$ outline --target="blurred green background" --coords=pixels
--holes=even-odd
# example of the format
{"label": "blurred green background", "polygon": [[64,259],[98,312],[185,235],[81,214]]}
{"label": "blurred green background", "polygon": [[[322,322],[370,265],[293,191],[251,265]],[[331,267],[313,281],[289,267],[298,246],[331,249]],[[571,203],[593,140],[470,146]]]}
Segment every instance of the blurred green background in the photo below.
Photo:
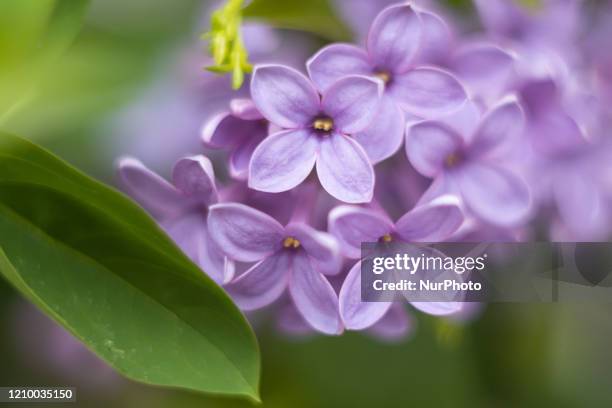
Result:
{"label": "blurred green background", "polygon": [[[267,318],[257,328],[263,358],[262,395],[265,407],[392,407],[397,406],[476,407],[546,406],[557,407],[612,407],[612,305],[491,305],[477,321],[462,325],[418,315],[414,336],[398,344],[385,344],[361,334],[350,333],[338,338],[317,337],[294,340],[278,333]],[[94,0],[84,9],[83,26],[73,24],[80,16],[62,13],[58,27],[49,13],[57,4],[52,0],[1,0],[0,9],[0,128],[32,139],[93,176],[113,183],[113,151],[99,148],[112,139],[113,120],[176,64],[177,50],[187,47],[206,49],[197,39],[206,26],[202,16],[207,2],[187,0]],[[88,387],[89,377],[96,377],[95,370],[83,370],[72,383],[65,375],[66,367],[47,365],[39,356],[47,352],[48,332],[34,324],[25,331],[15,330],[20,309],[25,307],[21,298],[0,279],[0,385],[77,385],[79,402],[65,406],[100,407],[240,407],[252,404],[239,400],[143,386],[117,377]],[[467,1],[450,1],[456,12],[469,16],[472,11]],[[41,38],[54,38],[50,47],[40,47]],[[316,13],[308,18],[318,19]]]}

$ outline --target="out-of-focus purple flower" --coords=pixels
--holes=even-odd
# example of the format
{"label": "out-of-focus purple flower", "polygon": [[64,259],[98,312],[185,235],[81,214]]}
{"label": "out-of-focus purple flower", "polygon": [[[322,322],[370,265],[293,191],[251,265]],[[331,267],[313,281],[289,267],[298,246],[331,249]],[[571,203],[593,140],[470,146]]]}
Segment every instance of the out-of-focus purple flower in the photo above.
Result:
{"label": "out-of-focus purple flower", "polygon": [[453,51],[444,63],[462,82],[473,99],[488,105],[497,101],[511,89],[516,79],[516,56],[510,51],[490,43],[480,41],[462,45]]}
{"label": "out-of-focus purple flower", "polygon": [[[394,224],[384,212],[364,208],[348,206],[339,206],[329,213],[329,230],[338,239],[343,254],[349,258],[359,259],[361,255],[361,242],[377,242],[386,243],[398,240],[405,242],[436,242],[446,240],[460,227],[464,220],[458,199],[450,195],[439,197],[431,203],[420,205],[407,213]],[[350,271],[340,291],[340,314],[347,329],[360,330],[370,327],[377,322],[388,312],[392,302],[361,302],[360,263],[357,263]],[[456,303],[428,302],[413,302],[413,306],[424,312],[436,315],[454,314],[458,309]]]}
{"label": "out-of-focus purple flower", "polygon": [[382,90],[382,82],[361,76],[347,76],[337,81],[320,96],[310,81],[296,70],[281,65],[264,65],[255,68],[251,84],[251,95],[259,111],[273,124],[285,129],[266,138],[254,151],[249,168],[249,186],[260,191],[279,192],[289,190],[304,181],[316,164],[317,173],[321,184],[330,195],[345,202],[355,203],[368,202],[372,199],[374,184],[374,172],[367,155],[359,143],[349,136],[369,126],[378,108]]}
{"label": "out-of-focus purple flower", "polygon": [[612,230],[610,223],[612,219],[612,191],[608,185],[612,171],[612,151],[609,140],[602,143],[592,144],[583,141],[583,146],[576,146],[557,155],[539,155],[534,158],[530,176],[533,180],[532,184],[536,186],[536,198],[541,206],[554,209],[553,223],[551,233],[553,240],[592,241],[606,240]]}
{"label": "out-of-focus purple flower", "polygon": [[600,96],[605,106],[607,106],[607,113],[611,115],[612,109],[612,53],[603,51],[609,49],[610,38],[612,38],[612,4],[607,3],[597,10],[597,15],[586,38],[585,53],[592,68],[595,79],[595,90]]}
{"label": "out-of-focus purple flower", "polygon": [[221,148],[231,151],[229,161],[229,170],[232,177],[242,180],[247,179],[249,162],[255,149],[268,134],[269,123],[261,114],[250,99],[235,99],[230,102],[230,110],[216,115],[205,124],[202,133],[202,139],[206,146],[212,148]]}
{"label": "out-of-focus purple flower", "polygon": [[381,319],[367,329],[366,330],[367,333],[376,338],[385,342],[397,342],[408,338],[416,330],[416,322],[412,314],[407,311],[402,303],[397,302],[397,303],[392,304],[388,310]]}
{"label": "out-of-focus purple flower", "polygon": [[287,287],[297,309],[307,322],[318,331],[329,334],[340,334],[343,329],[338,313],[338,299],[335,291],[324,275],[334,275],[340,271],[340,261],[337,243],[330,235],[315,230],[306,224],[298,223],[291,223],[284,227],[268,215],[244,205],[235,203],[211,205],[208,218],[208,226],[212,237],[228,256],[238,262],[258,262],[226,286],[227,291],[243,310],[255,310],[270,304],[280,297]]}
{"label": "out-of-focus purple flower", "polygon": [[126,384],[122,377],[116,373],[114,369],[88,349],[70,333],[41,312],[34,306],[21,300],[12,305],[14,310],[13,321],[13,330],[7,330],[7,334],[12,332],[15,336],[14,341],[16,351],[23,356],[29,370],[37,375],[43,373],[55,380],[65,381],[70,384],[78,386],[90,392],[98,393],[102,391],[109,394],[120,392]]}
{"label": "out-of-focus purple flower", "polygon": [[421,41],[423,31],[421,17],[407,4],[390,6],[380,13],[371,26],[367,43],[367,50],[348,44],[332,44],[322,49],[309,60],[307,64],[309,75],[320,90],[326,90],[337,80],[347,75],[366,75],[379,78],[385,83],[384,96],[376,118],[368,128],[355,134],[354,138],[365,148],[373,162],[381,161],[395,153],[401,147],[405,120],[403,110],[419,116],[431,117],[456,109],[466,101],[466,94],[460,83],[449,73],[437,68],[415,66],[420,51],[425,48]]}
{"label": "out-of-focus purple flower", "polygon": [[582,4],[582,0],[540,0],[531,5],[521,5],[520,1],[497,0],[474,0],[476,7],[487,30],[490,34],[500,39],[507,39],[522,43],[531,43],[544,44],[560,49],[568,45],[577,36],[579,28],[579,10]]}
{"label": "out-of-focus purple flower", "polygon": [[468,133],[458,131],[440,121],[423,121],[408,128],[406,140],[406,154],[417,171],[426,176],[434,179],[433,185],[425,195],[426,199],[442,194],[451,193],[457,194],[472,214],[489,223],[501,226],[512,226],[525,221],[531,210],[531,198],[529,190],[524,181],[514,172],[502,165],[521,132],[524,124],[524,113],[515,98],[503,101],[481,118],[474,132]]}
{"label": "out-of-focus purple flower", "polygon": [[194,156],[179,160],[175,165],[173,171],[173,185],[144,166],[141,162],[133,158],[122,158],[118,164],[120,181],[129,194],[149,212],[182,250],[216,282],[222,284],[229,282],[234,274],[234,264],[223,253],[216,243],[210,238],[207,223],[208,206],[217,202],[218,196],[211,162],[205,156]]}

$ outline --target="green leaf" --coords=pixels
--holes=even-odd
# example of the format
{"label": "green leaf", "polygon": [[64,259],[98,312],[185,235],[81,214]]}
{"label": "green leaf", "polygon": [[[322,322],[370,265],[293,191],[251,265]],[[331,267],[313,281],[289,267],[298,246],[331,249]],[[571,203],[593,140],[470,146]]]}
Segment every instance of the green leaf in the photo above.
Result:
{"label": "green leaf", "polygon": [[250,5],[246,7],[243,13],[244,18],[259,20],[272,24],[280,28],[295,29],[314,33],[323,37],[329,40],[340,41],[347,41],[351,39],[351,32],[337,15],[335,10],[329,0],[316,0],[298,1],[276,0],[254,0]]}
{"label": "green leaf", "polygon": [[139,207],[119,193],[89,178],[37,146],[21,138],[0,133],[0,273],[19,291],[125,376],[146,383],[191,389],[205,392],[242,395],[257,400],[260,366],[257,342],[246,320],[227,295],[192,263]]}

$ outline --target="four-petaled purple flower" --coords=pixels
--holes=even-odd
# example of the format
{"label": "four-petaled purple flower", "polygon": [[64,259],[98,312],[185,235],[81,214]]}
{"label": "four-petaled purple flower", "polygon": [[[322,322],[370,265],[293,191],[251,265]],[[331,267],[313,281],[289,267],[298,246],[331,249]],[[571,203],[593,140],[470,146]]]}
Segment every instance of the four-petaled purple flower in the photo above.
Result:
{"label": "four-petaled purple flower", "polygon": [[531,208],[531,195],[525,182],[514,172],[502,165],[506,156],[514,146],[524,124],[524,116],[521,106],[512,98],[503,101],[483,117],[479,122],[463,124],[463,128],[476,130],[459,132],[441,121],[423,121],[409,127],[406,138],[406,152],[410,161],[417,171],[427,177],[434,178],[434,182],[422,200],[428,200],[440,194],[452,193],[461,197],[467,209],[474,215],[484,221],[495,225],[511,226],[526,220]]}
{"label": "four-petaled purple flower", "polygon": [[341,262],[337,243],[329,234],[317,231],[304,223],[290,223],[284,227],[271,217],[264,213],[244,205],[235,203],[215,204],[210,207],[208,221],[211,236],[229,257],[238,262],[258,262],[226,286],[226,290],[243,310],[253,310],[261,308],[273,302],[281,296],[287,287],[297,309],[304,318],[314,329],[327,334],[340,334],[343,329],[338,313],[338,299],[335,291],[324,275],[336,275],[340,270]]}
{"label": "four-petaled purple flower", "polygon": [[461,84],[449,73],[438,68],[414,66],[419,62],[418,57],[422,47],[421,39],[423,30],[421,16],[406,3],[389,7],[382,11],[374,21],[369,32],[367,42],[367,51],[349,44],[333,44],[324,48],[308,61],[307,66],[310,77],[320,90],[324,91],[340,78],[350,75],[365,75],[381,79],[385,85],[384,96],[375,119],[367,129],[354,135],[355,139],[365,148],[373,162],[379,162],[393,155],[401,146],[405,129],[405,116],[403,111],[422,117],[431,117],[450,112],[460,107],[466,100],[467,96]]}
{"label": "four-petaled purple flower", "polygon": [[139,161],[133,158],[122,158],[118,164],[120,180],[127,192],[149,212],[181,249],[217,283],[224,284],[230,281],[234,274],[234,263],[225,256],[219,246],[210,238],[207,223],[208,206],[219,201],[211,161],[202,155],[180,159],[175,165],[173,171],[173,185],[147,168]]}
{"label": "four-petaled purple flower", "polygon": [[[361,243],[366,242],[389,243],[395,241],[408,242],[437,242],[447,240],[463,224],[464,218],[457,198],[448,194],[437,198],[432,202],[420,205],[403,215],[395,224],[384,212],[366,208],[347,206],[338,206],[329,213],[329,230],[339,241],[341,250],[346,257],[356,259],[361,258]],[[346,329],[360,330],[370,327],[384,317],[391,307],[392,302],[362,302],[361,279],[361,262],[357,262],[350,271],[341,289],[339,297],[340,314]],[[413,306],[422,311],[436,315],[447,315],[458,312],[458,304],[449,302],[412,302]]]}
{"label": "four-petaled purple flower", "polygon": [[296,70],[278,65],[263,65],[255,68],[251,84],[251,95],[259,111],[273,124],[285,129],[266,138],[254,151],[249,168],[249,186],[260,191],[279,192],[288,190],[300,184],[309,174],[315,165],[320,182],[327,192],[339,200],[352,203],[370,202],[374,186],[374,172],[365,150],[349,136],[363,129],[370,124],[378,107],[382,90],[382,82],[361,76],[347,76],[335,82],[320,96],[310,81]]}

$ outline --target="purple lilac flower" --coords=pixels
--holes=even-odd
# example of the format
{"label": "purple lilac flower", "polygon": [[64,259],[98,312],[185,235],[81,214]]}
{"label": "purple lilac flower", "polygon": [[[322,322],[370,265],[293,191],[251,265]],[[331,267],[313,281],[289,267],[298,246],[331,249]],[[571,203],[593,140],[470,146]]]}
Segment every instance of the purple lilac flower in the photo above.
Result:
{"label": "purple lilac flower", "polygon": [[394,240],[399,240],[405,242],[436,242],[446,240],[459,228],[464,221],[464,217],[457,198],[449,195],[439,197],[433,202],[417,206],[399,218],[397,222],[393,223],[384,211],[354,206],[341,205],[333,209],[329,214],[329,231],[338,239],[343,255],[351,259],[359,259],[361,255],[361,242],[390,242]]}
{"label": "purple lilac flower", "polygon": [[287,287],[296,307],[302,316],[314,329],[327,334],[340,334],[343,329],[338,313],[338,299],[335,291],[324,275],[334,275],[340,272],[340,261],[337,243],[330,235],[315,230],[306,224],[300,223],[290,223],[284,227],[273,218],[264,213],[238,203],[216,204],[210,207],[208,219],[210,234],[227,256],[238,262],[258,262],[226,286],[226,290],[243,310],[254,310],[269,305],[280,297]]}
{"label": "purple lilac flower", "polygon": [[413,166],[423,175],[434,179],[434,183],[423,199],[429,199],[440,194],[453,193],[461,197],[464,204],[471,213],[482,220],[495,225],[512,226],[525,221],[531,210],[531,196],[527,185],[517,174],[502,164],[523,128],[524,118],[523,110],[514,98],[503,101],[481,118],[474,132],[459,132],[441,121],[423,121],[408,128],[406,139],[406,153]]}
{"label": "purple lilac flower", "polygon": [[[365,49],[349,44],[332,44],[320,50],[306,63],[310,79],[290,68],[269,62],[300,66],[291,56],[307,50],[292,37],[285,48],[277,48],[288,39],[258,29],[244,38],[264,50],[249,49],[257,66],[247,89],[232,93],[226,80],[190,72],[177,93],[171,86],[160,88],[151,98],[161,103],[165,115],[151,115],[151,109],[142,109],[143,123],[153,124],[147,140],[136,147],[151,156],[173,152],[150,141],[150,135],[164,133],[180,151],[197,142],[197,126],[205,119],[202,137],[207,147],[229,150],[229,173],[235,180],[219,193],[222,202],[237,202],[219,205],[211,168],[206,159],[187,158],[178,163],[172,186],[133,159],[122,161],[122,180],[132,194],[153,215],[190,257],[219,282],[246,312],[277,302],[282,330],[303,336],[316,331],[338,335],[343,329],[360,330],[384,339],[397,339],[414,329],[405,305],[388,302],[361,302],[360,261],[341,270],[341,257],[359,260],[361,242],[402,240],[409,242],[454,240],[469,242],[510,241],[529,238],[534,230],[526,222],[536,207],[550,224],[553,239],[600,239],[610,232],[612,193],[611,146],[605,137],[612,111],[595,97],[611,98],[612,65],[604,52],[608,23],[588,37],[591,49],[582,49],[577,25],[581,0],[541,0],[533,7],[506,0],[474,0],[487,32],[468,37],[461,35],[457,22],[442,18],[427,0],[391,5],[391,1],[334,0]],[[450,302],[412,303],[419,310],[460,320],[473,315],[480,305]],[[394,223],[381,206],[396,217],[409,205],[415,207]],[[315,166],[326,195],[315,180],[305,181]],[[507,93],[517,93],[521,106],[513,99],[499,101]],[[405,139],[407,154],[394,156]],[[339,205],[335,199],[351,204],[368,203],[368,207]],[[593,87],[592,79],[609,86]],[[178,119],[161,123],[169,114]],[[321,232],[327,222],[331,235]],[[170,91],[172,103],[163,103]],[[202,65],[191,60],[191,68]]]}
{"label": "purple lilac flower", "polygon": [[230,103],[230,110],[216,115],[205,124],[202,133],[202,138],[205,145],[211,148],[222,148],[231,151],[229,161],[229,170],[232,177],[242,180],[246,179],[248,175],[248,166],[254,150],[268,134],[269,123],[264,118],[250,99],[233,99]]}
{"label": "purple lilac flower", "polygon": [[321,184],[329,194],[342,201],[353,203],[370,202],[374,186],[374,172],[367,155],[359,143],[349,136],[367,127],[371,122],[378,108],[382,90],[381,81],[361,76],[347,76],[335,82],[320,96],[309,80],[296,70],[281,65],[264,65],[255,68],[251,84],[251,96],[261,114],[273,124],[285,129],[269,136],[255,149],[249,167],[249,187],[265,192],[282,192],[295,187],[305,180],[315,165]]}
{"label": "purple lilac flower", "polygon": [[[457,197],[448,195],[439,197],[431,203],[418,206],[401,217],[397,222],[393,223],[384,212],[358,207],[338,206],[329,213],[329,230],[338,239],[343,254],[348,258],[359,259],[361,255],[361,242],[391,242],[397,240],[405,242],[435,242],[447,240],[462,225],[464,218]],[[340,291],[339,300],[340,314],[347,329],[360,330],[367,328],[378,322],[389,311],[392,302],[361,302],[360,261],[350,271]],[[444,315],[458,312],[457,303],[429,302],[412,302],[413,306],[424,312],[436,315]]]}
{"label": "purple lilac flower", "polygon": [[384,96],[375,119],[369,127],[362,132],[355,133],[354,137],[366,150],[374,164],[394,154],[400,147],[403,139],[405,118],[403,110],[418,116],[430,117],[454,110],[461,106],[466,100],[466,94],[460,83],[450,74],[438,68],[417,66],[419,53],[423,47],[421,40],[423,30],[421,17],[407,4],[390,6],[380,13],[373,23],[369,32],[366,50],[347,44],[333,44],[323,48],[308,61],[307,66],[310,77],[321,91],[325,91],[337,80],[347,75],[365,75],[381,79],[385,84]]}
{"label": "purple lilac flower", "polygon": [[216,282],[222,284],[229,282],[234,274],[234,264],[223,253],[217,244],[210,238],[207,222],[208,207],[218,201],[218,197],[214,179],[214,174],[211,162],[205,156],[194,156],[179,160],[175,165],[173,171],[173,185],[147,168],[139,161],[133,158],[122,158],[118,164],[120,180],[127,192],[149,212],[180,248]]}
{"label": "purple lilac flower", "polygon": [[516,1],[498,0],[474,0],[477,9],[489,34],[500,39],[508,39],[524,44],[535,43],[557,48],[562,51],[577,36],[579,28],[579,9],[581,5],[581,0],[539,0],[536,5],[531,6],[523,5]]}

